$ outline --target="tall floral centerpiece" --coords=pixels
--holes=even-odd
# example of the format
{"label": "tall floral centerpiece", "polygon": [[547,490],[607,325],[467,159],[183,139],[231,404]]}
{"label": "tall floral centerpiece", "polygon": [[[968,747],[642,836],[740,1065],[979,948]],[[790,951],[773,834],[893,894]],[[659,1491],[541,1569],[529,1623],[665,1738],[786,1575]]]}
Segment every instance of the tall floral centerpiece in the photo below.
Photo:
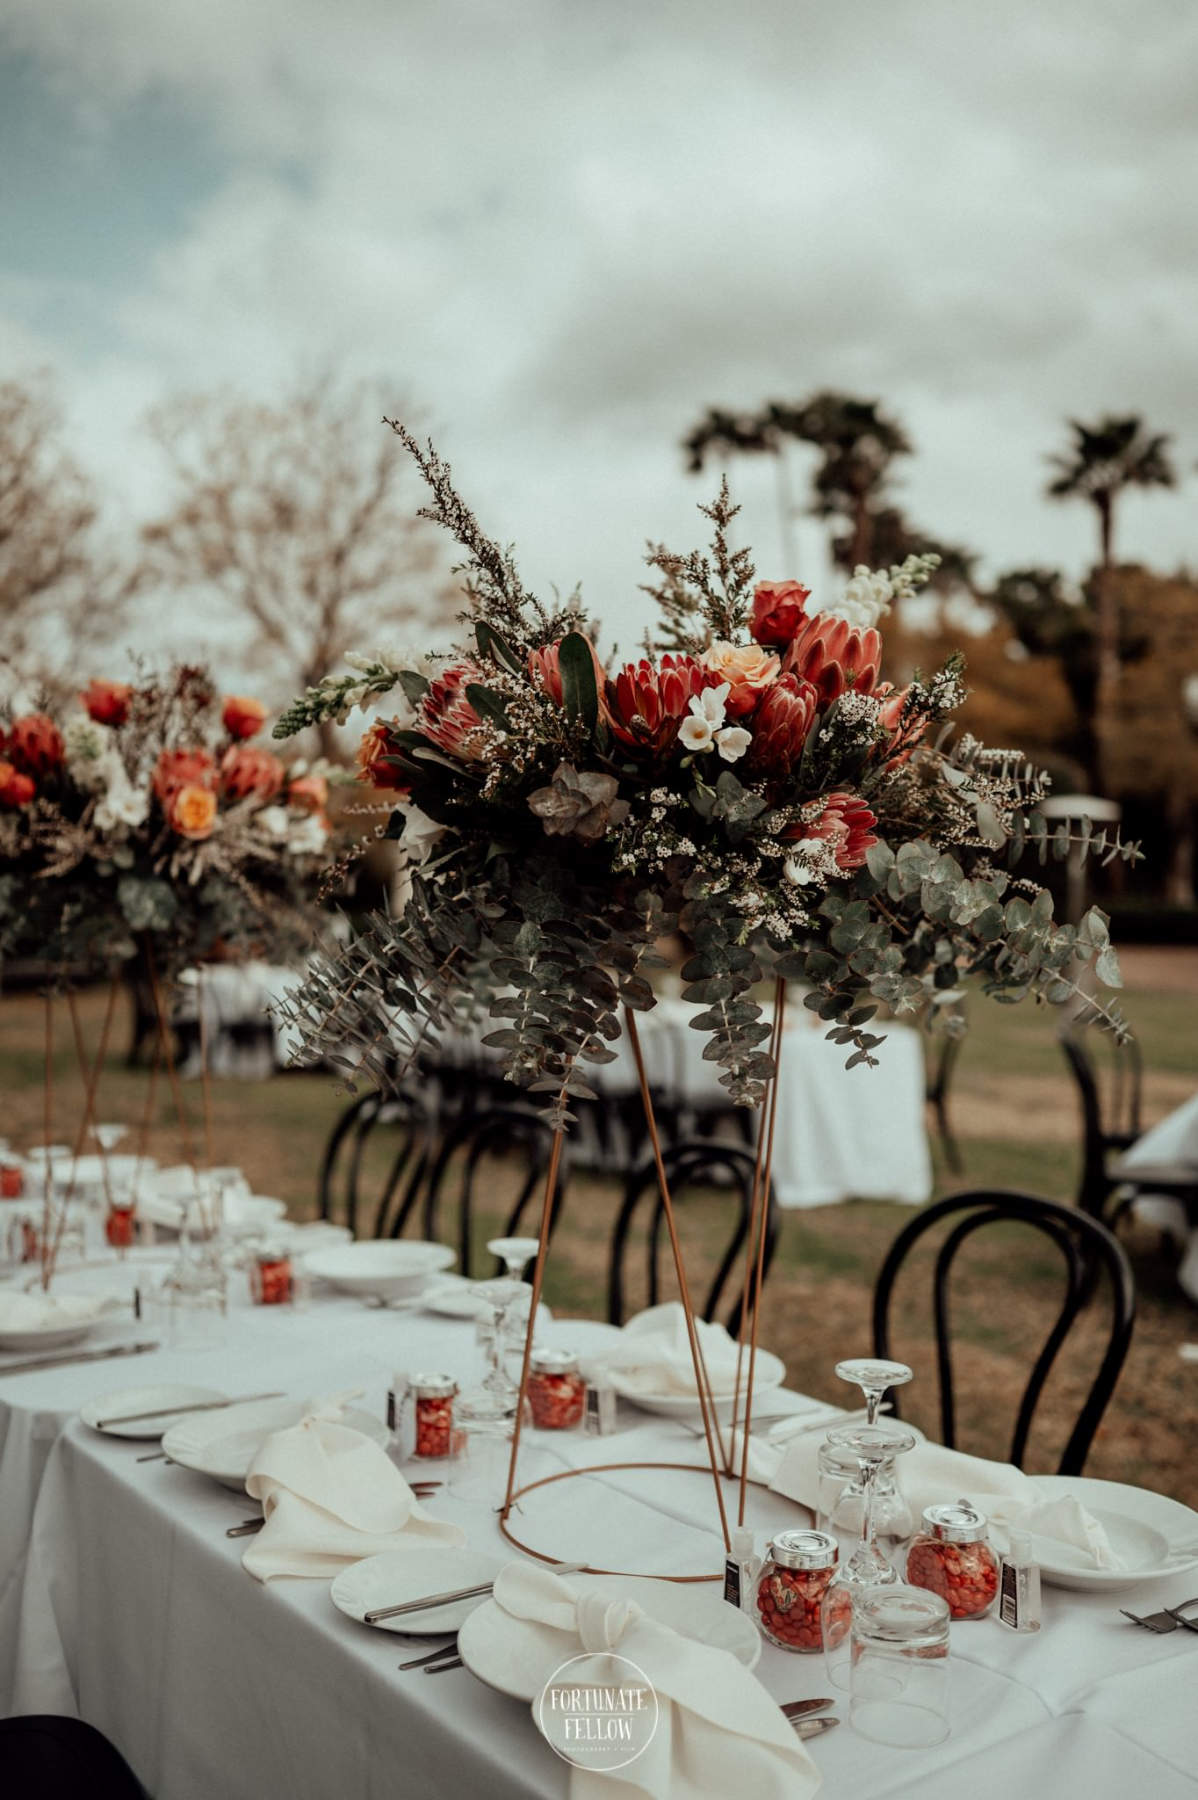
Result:
{"label": "tall floral centerpiece", "polygon": [[[572,1098],[588,1096],[587,1067],[611,1061],[623,1018],[639,1060],[634,1014],[655,1004],[646,972],[655,940],[674,930],[689,944],[683,994],[733,1100],[760,1106],[776,1075],[784,983],[795,980],[852,1065],[876,1062],[878,1011],[927,1016],[968,976],[999,1000],[1070,1000],[1086,963],[1110,986],[1120,979],[1104,915],[1093,909],[1076,925],[1056,923],[1049,894],[1025,873],[1029,851],[1064,856],[1076,840],[1108,857],[1138,854],[1107,834],[1048,827],[1040,809],[1049,781],[1013,749],[991,749],[948,728],[965,695],[962,657],[898,689],[884,676],[883,618],[927,578],[937,559],[914,557],[886,571],[857,570],[842,597],[816,610],[800,581],[758,581],[748,552],[730,540],[736,510],[725,487],[705,512],[713,530],[710,550],[683,555],[651,548],[653,620],[643,656],[605,666],[577,596],[550,606],[525,589],[511,554],[484,534],[438,454],[391,420],[431,493],[425,514],[461,544],[467,603],[460,642],[431,656],[361,655],[292,704],[275,728],[277,737],[371,704],[386,709],[366,731],[358,756],[365,776],[395,799],[391,827],[410,874],[405,905],[369,920],[355,938],[311,976],[292,1015],[311,1050],[383,1075],[393,1061],[396,1033],[444,1026],[463,992],[478,998],[494,1024],[484,1041],[500,1053],[510,1079],[541,1097],[560,1144]],[[771,1025],[753,990],[773,976],[779,1003]],[[545,1195],[544,1249],[555,1163]],[[1095,1009],[1122,1031],[1116,1008]]]}
{"label": "tall floral centerpiece", "polygon": [[[87,1092],[75,1148],[86,1138],[111,1024],[118,979],[125,972],[149,983],[157,1015],[159,1051],[171,1065],[163,992],[188,964],[310,945],[313,937],[313,900],[328,856],[327,780],[322,768],[291,764],[253,740],[264,728],[268,710],[256,698],[221,696],[204,670],[181,666],[163,677],[135,685],[95,679],[63,715],[31,711],[0,724],[0,957],[33,957],[47,967],[46,1137],[49,1142],[53,989],[65,987]],[[85,1058],[74,1001],[74,982],[108,977],[109,1001],[95,1062]],[[60,1228],[40,1234],[47,1283]]]}

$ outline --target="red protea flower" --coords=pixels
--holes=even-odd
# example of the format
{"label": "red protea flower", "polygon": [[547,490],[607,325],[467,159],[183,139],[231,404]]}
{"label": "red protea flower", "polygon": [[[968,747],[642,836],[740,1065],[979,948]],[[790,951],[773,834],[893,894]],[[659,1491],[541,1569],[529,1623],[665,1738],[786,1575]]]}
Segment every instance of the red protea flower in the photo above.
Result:
{"label": "red protea flower", "polygon": [[785,655],[784,669],[813,683],[819,691],[821,709],[847,690],[872,691],[878,680],[882,650],[882,640],[876,629],[854,627],[848,621],[830,614],[817,614],[804,621]]}
{"label": "red protea flower", "polygon": [[877,819],[866,803],[857,795],[842,790],[827,796],[820,819],[807,824],[797,823],[788,829],[786,836],[797,840],[820,839],[829,844],[840,870],[851,871],[865,865],[867,850],[879,841],[873,830]]}
{"label": "red protea flower", "polygon": [[16,718],[7,731],[6,757],[21,771],[27,775],[36,778],[50,773],[61,765],[64,749],[62,736],[52,719],[42,713],[33,713]]}
{"label": "red protea flower", "polygon": [[274,798],[282,788],[286,777],[285,767],[278,757],[261,747],[241,744],[230,746],[223,755],[220,765],[220,786],[223,797],[234,802],[255,796],[265,803]]}
{"label": "red protea flower", "polygon": [[625,665],[606,685],[607,712],[612,731],[625,744],[660,756],[673,747],[681,721],[687,716],[691,697],[709,687],[721,685],[723,677],[691,656],[666,653],[657,668],[647,659]]}
{"label": "red protea flower", "polygon": [[256,698],[244,696],[226,696],[222,710],[222,723],[231,738],[245,740],[255,736],[267,718],[267,707]]}
{"label": "red protea flower", "polygon": [[782,648],[789,645],[806,619],[805,605],[811,590],[794,579],[778,583],[764,582],[757,584],[754,593],[752,616],[750,628],[753,637],[759,644]]}
{"label": "red protea flower", "polygon": [[753,740],[748,753],[747,766],[752,771],[780,774],[797,765],[818,710],[819,698],[816,688],[810,683],[784,673],[767,689],[752,723]]}
{"label": "red protea flower", "polygon": [[359,780],[372,787],[406,793],[409,787],[408,779],[389,759],[396,755],[401,747],[390,726],[382,721],[374,721],[364,734],[359,744],[355,759],[359,770]]}
{"label": "red protea flower", "polygon": [[462,663],[446,669],[433,680],[417,706],[415,727],[440,749],[465,761],[477,761],[486,754],[485,745],[473,737],[484,722],[464,694],[467,685],[486,682],[486,672],[473,663]]}
{"label": "red protea flower", "polygon": [[92,720],[107,726],[118,727],[124,724],[128,716],[132,692],[130,685],[101,679],[93,679],[86,690],[80,696],[81,701]]}
{"label": "red protea flower", "polygon": [[174,795],[185,786],[213,787],[216,773],[213,759],[209,753],[199,748],[185,749],[164,749],[158,757],[153,778],[154,791],[166,812]]}
{"label": "red protea flower", "polygon": [[0,760],[0,805],[6,808],[15,809],[28,805],[34,797],[36,791],[34,783],[30,776],[19,770],[9,760]]}
{"label": "red protea flower", "polygon": [[[561,639],[554,643],[530,652],[528,658],[529,674],[534,686],[540,688],[560,707],[563,703],[563,692],[560,668],[560,654]],[[594,646],[588,638],[586,642],[593,662],[601,713],[605,711],[604,694],[606,675]]]}

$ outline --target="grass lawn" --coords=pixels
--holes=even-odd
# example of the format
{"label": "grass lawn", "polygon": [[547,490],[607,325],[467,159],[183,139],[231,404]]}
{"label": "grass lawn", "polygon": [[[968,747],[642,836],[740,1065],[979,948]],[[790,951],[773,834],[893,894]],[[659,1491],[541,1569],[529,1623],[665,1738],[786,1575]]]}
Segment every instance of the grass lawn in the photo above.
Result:
{"label": "grass lawn", "polygon": [[[1075,1190],[1079,1164],[1077,1102],[1054,1037],[1056,1019],[1047,1008],[988,1005],[979,998],[971,1004],[971,1030],[956,1076],[951,1112],[966,1164],[959,1182],[938,1168],[938,1194],[960,1187],[1009,1186],[1068,1200]],[[763,1303],[762,1341],[786,1360],[790,1382],[814,1394],[843,1399],[847,1393],[831,1372],[835,1358],[867,1347],[871,1285],[885,1250],[909,1215],[895,1205],[854,1202],[784,1215],[778,1254]],[[1182,1298],[1156,1234],[1132,1229],[1125,1237],[1138,1276],[1139,1314],[1130,1356],[1087,1465],[1087,1474],[1140,1483],[1193,1502],[1198,1484],[1198,1367],[1179,1360],[1180,1344],[1198,1340],[1198,1312]],[[959,1258],[953,1321],[958,1350],[958,1442],[969,1450],[1004,1453],[1022,1377],[1036,1354],[1060,1280],[1048,1241],[1015,1227],[986,1233]],[[292,1073],[261,1083],[215,1082],[212,1091],[212,1159],[242,1165],[257,1191],[284,1198],[294,1217],[311,1216],[323,1143],[347,1100],[329,1076]],[[1125,959],[1126,1009],[1144,1050],[1146,1125],[1189,1097],[1198,1083],[1198,952],[1179,950]],[[558,1311],[604,1316],[607,1242],[619,1195],[612,1183],[579,1176],[573,1182],[547,1275],[547,1299]],[[43,1006],[35,995],[0,999],[0,1083],[5,1099],[4,1134],[17,1149],[43,1138]],[[1042,1402],[1027,1467],[1050,1470],[1100,1356],[1099,1305],[1080,1324]],[[926,1267],[913,1267],[900,1290],[898,1352],[917,1369],[907,1412],[928,1431],[938,1430]],[[56,1007],[52,1137],[69,1142],[80,1113],[82,1089],[65,1003]],[[103,1074],[97,1111],[102,1119],[140,1120],[146,1103],[148,1076],[112,1062]],[[182,1159],[186,1145],[164,1080],[156,1096],[149,1150],[163,1163]],[[711,1194],[687,1203],[686,1226],[697,1268],[720,1236],[720,1200]],[[88,1044],[97,1040],[104,996],[90,992],[79,999],[79,1014]],[[193,1146],[203,1154],[200,1091],[194,1082],[185,1091]],[[863,1119],[867,1125],[868,1071],[860,1071]]]}

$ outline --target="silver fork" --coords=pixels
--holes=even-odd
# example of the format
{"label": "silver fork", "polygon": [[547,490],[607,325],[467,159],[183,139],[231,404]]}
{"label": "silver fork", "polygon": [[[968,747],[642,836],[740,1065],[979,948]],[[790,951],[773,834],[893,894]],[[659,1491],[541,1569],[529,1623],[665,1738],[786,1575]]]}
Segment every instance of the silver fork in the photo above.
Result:
{"label": "silver fork", "polygon": [[1149,1615],[1136,1615],[1125,1609],[1120,1609],[1121,1615],[1138,1625],[1160,1634],[1166,1634],[1174,1630],[1180,1625],[1193,1630],[1198,1630],[1198,1620],[1190,1620],[1180,1616],[1190,1607],[1198,1605],[1198,1596],[1172,1608],[1167,1607],[1156,1613]]}

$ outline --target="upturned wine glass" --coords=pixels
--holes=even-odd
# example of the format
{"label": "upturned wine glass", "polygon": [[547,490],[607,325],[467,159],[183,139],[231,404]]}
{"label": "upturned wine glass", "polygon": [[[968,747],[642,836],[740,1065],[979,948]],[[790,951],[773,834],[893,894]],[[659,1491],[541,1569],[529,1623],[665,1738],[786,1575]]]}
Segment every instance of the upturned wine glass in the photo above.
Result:
{"label": "upturned wine glass", "polygon": [[888,1389],[905,1384],[913,1378],[913,1370],[900,1362],[877,1358],[857,1358],[839,1361],[835,1366],[835,1373],[841,1379],[862,1387],[867,1413],[867,1423],[871,1426],[876,1423],[882,1400]]}
{"label": "upturned wine glass", "polygon": [[876,1538],[874,1496],[878,1470],[915,1447],[915,1435],[892,1423],[845,1426],[829,1434],[828,1443],[857,1457],[862,1498],[861,1538],[851,1557],[841,1565],[825,1593],[822,1609],[822,1637],[828,1675],[835,1685],[847,1691],[852,1598],[867,1588],[898,1582],[898,1574],[878,1546]]}

